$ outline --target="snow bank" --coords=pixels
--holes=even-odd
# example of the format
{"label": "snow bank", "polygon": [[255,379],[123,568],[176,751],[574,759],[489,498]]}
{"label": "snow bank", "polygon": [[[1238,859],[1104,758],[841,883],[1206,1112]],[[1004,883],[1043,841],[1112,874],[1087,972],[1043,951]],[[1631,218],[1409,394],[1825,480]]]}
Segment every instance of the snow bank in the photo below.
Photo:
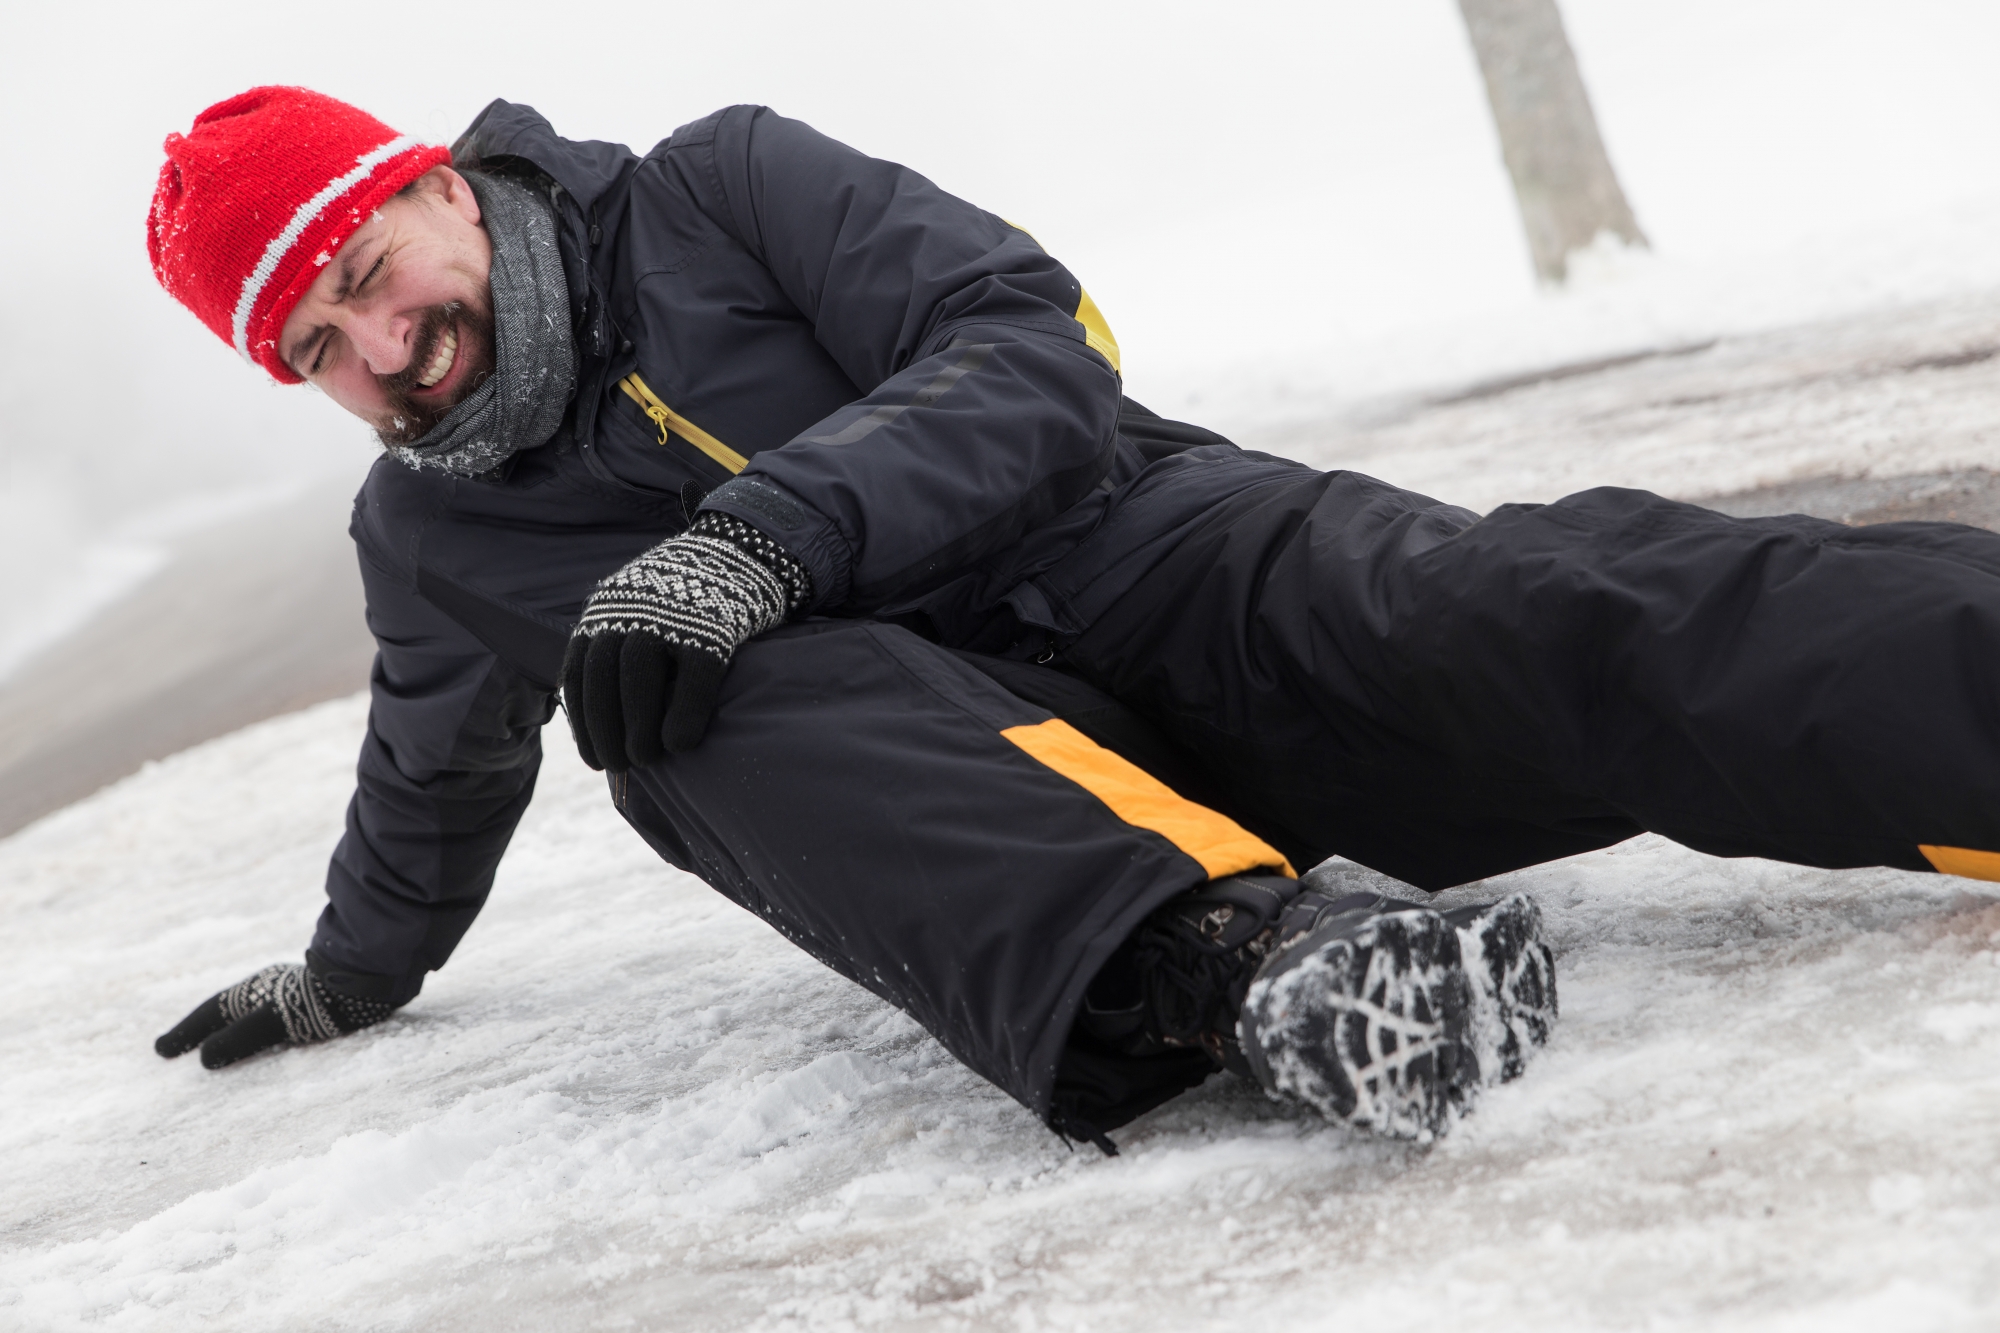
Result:
{"label": "snow bank", "polygon": [[1837,874],[1704,858],[1651,838],[1492,882],[1537,893],[1559,946],[1565,1019],[1543,1057],[1428,1151],[1352,1137],[1221,1080],[1128,1128],[1119,1159],[1068,1151],[900,1015],[817,965],[699,883],[663,867],[622,824],[556,727],[544,779],[483,918],[423,997],[380,1029],[214,1074],[151,1054],[150,1039],[211,990],[301,946],[340,819],[366,705],[354,698],[283,718],[180,755],[0,843],[0,1162],[0,1327],[30,1329],[986,1328],[1423,1328],[1450,1317],[1502,1328],[1874,1329],[1987,1327],[2000,1276],[2000,896],[1967,882],[1881,871]]}

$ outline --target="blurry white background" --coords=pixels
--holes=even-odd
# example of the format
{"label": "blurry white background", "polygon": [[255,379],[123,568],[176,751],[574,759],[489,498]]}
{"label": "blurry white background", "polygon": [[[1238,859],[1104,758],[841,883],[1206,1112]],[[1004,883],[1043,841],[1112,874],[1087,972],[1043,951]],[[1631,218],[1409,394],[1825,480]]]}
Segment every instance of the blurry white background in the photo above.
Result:
{"label": "blurry white background", "polygon": [[1536,292],[1477,74],[1452,0],[1319,0],[1311,4],[797,3],[418,6],[359,2],[307,8],[184,0],[170,5],[33,5],[12,10],[0,54],[0,455],[0,673],[157,565],[164,538],[301,487],[359,475],[371,452],[358,428],[310,391],[273,389],[154,287],[142,235],[163,137],[211,103],[256,83],[302,83],[355,102],[400,128],[447,143],[491,96],[533,103],[565,134],[649,146],[684,122],[731,101],[765,101],[873,154],[896,158],[1032,230],[1086,282],[1122,341],[1132,396],[1230,432],[1374,394],[2000,281],[2000,8],[1985,0],[1564,0],[1563,8],[1609,149],[1656,253],[1607,259],[1560,294]]}

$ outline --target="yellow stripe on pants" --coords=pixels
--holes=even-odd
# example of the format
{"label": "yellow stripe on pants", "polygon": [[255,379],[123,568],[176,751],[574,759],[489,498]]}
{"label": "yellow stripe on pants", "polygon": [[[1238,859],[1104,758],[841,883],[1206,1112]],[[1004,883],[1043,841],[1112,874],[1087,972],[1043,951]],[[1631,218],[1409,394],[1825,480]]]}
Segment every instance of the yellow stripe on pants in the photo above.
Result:
{"label": "yellow stripe on pants", "polygon": [[1253,870],[1274,870],[1289,876],[1296,873],[1281,854],[1222,814],[1181,798],[1163,783],[1112,751],[1102,748],[1060,718],[1041,723],[1007,728],[1000,734],[1039,762],[1094,794],[1124,822],[1158,833],[1200,864],[1211,879]]}

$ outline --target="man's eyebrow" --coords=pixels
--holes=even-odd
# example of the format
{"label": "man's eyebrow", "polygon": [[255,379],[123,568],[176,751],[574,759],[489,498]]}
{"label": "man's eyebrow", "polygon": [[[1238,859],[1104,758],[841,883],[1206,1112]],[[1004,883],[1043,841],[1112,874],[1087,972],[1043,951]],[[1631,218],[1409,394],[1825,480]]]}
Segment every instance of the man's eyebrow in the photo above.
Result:
{"label": "man's eyebrow", "polygon": [[342,302],[349,296],[354,280],[354,254],[359,247],[349,246],[343,248],[339,261],[340,269],[340,278],[332,299],[335,304]]}
{"label": "man's eyebrow", "polygon": [[[340,276],[331,302],[337,304],[344,302],[351,293],[354,281],[355,255],[361,247],[351,245],[343,248],[338,263]],[[319,325],[309,330],[294,346],[290,357],[285,358],[287,365],[303,378],[307,372],[296,364],[295,358],[311,346],[331,326]]]}

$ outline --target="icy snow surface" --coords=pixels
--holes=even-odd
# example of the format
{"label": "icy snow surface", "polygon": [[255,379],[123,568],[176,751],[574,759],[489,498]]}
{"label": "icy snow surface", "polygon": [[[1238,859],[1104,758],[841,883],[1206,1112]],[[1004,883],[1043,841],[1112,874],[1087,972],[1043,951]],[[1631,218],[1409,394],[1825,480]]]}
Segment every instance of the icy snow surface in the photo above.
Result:
{"label": "icy snow surface", "polygon": [[665,868],[621,823],[556,726],[542,783],[484,915],[449,968],[395,1021],[325,1047],[290,1051],[218,1074],[153,1056],[150,1039],[209,991],[294,950],[317,905],[365,714],[358,698],[278,719],[173,758],[0,843],[0,1238],[0,1329],[1055,1328],[1412,1328],[1465,1318],[1488,1328],[1990,1328],[2000,1256],[2000,899],[1976,883],[1883,871],[1831,873],[1704,858],[1649,838],[1446,896],[1524,886],[1539,895],[1559,950],[1564,1017],[1549,1050],[1432,1149],[1387,1145],[1333,1129],[1221,1080],[1121,1132],[1122,1157],[1068,1151],[916,1028],[693,880]]}

